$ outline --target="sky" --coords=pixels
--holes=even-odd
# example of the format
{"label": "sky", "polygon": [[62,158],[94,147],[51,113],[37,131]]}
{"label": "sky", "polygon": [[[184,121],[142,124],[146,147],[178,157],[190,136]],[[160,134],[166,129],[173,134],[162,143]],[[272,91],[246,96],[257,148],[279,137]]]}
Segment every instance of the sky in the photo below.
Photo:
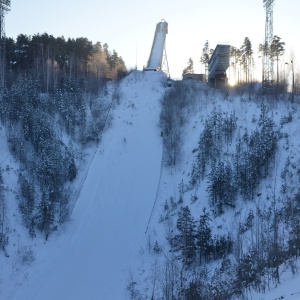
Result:
{"label": "sky", "polygon": [[[239,48],[243,43],[245,37],[249,37],[255,52],[254,57],[258,68],[261,69],[257,52],[258,45],[264,41],[265,23],[265,10],[263,6],[263,0],[217,0],[213,1],[205,0],[190,0],[184,1],[172,0],[116,0],[112,1],[94,0],[54,0],[50,1],[32,0],[22,1],[11,0],[11,10],[6,16],[6,36],[16,38],[20,33],[30,35],[47,32],[55,37],[62,36],[69,38],[86,37],[94,43],[99,42],[108,44],[111,51],[115,49],[125,62],[128,68],[135,68],[142,69],[147,63],[151,50],[156,24],[163,19],[168,22],[169,31],[166,40],[166,49],[171,78],[181,78],[182,70],[186,67],[189,57],[193,59],[195,72],[199,73],[205,71],[199,62],[204,44],[208,40],[212,49],[219,43],[226,43]],[[299,16],[300,6],[299,0],[275,0],[274,11],[274,35],[278,35],[286,44],[286,53],[282,61],[290,62],[290,53],[294,50],[296,67],[297,59],[300,63],[300,40],[297,35],[300,28]],[[257,69],[257,74],[262,73]]]}

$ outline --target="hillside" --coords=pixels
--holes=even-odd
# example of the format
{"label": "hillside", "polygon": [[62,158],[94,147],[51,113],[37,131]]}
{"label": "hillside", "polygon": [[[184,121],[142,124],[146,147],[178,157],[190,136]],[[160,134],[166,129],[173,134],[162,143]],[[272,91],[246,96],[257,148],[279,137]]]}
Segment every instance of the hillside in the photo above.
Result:
{"label": "hillside", "polygon": [[[159,101],[163,92],[162,82],[163,78],[162,74],[140,73],[131,75],[124,80],[118,91],[122,96],[120,104],[116,103],[111,113],[112,124],[105,134],[92,162],[78,200],[64,232],[48,241],[46,245],[40,244],[36,246],[37,241],[28,241],[36,255],[36,259],[33,266],[23,271],[29,274],[21,281],[18,289],[9,291],[5,296],[9,299],[123,299],[126,288],[128,272],[137,264],[136,256],[139,250],[139,246],[144,237],[146,222],[150,212],[155,195],[159,178],[162,152],[158,126],[158,117]],[[12,286],[19,283],[13,282]]]}
{"label": "hillside", "polygon": [[[167,86],[165,76],[160,72],[136,72],[123,79],[115,92],[110,91],[109,96],[113,101],[106,127],[98,147],[92,146],[86,150],[84,162],[77,158],[78,175],[71,188],[81,191],[68,222],[50,235],[48,241],[42,233],[31,239],[22,224],[16,197],[19,165],[10,154],[6,141],[5,126],[1,129],[2,170],[8,204],[10,240],[6,250],[9,257],[2,256],[0,260],[1,275],[0,296],[4,299],[36,300],[41,299],[172,299],[276,299],[300,299],[297,283],[298,251],[291,247],[292,241],[298,242],[295,222],[300,164],[299,143],[299,104],[260,95],[259,91],[248,88],[228,91],[219,91],[196,82],[173,82],[171,87]],[[211,232],[205,252],[201,253],[204,243],[199,243],[200,220],[205,221],[207,232]],[[181,235],[180,221],[185,215],[193,234]],[[232,170],[223,178],[222,167]],[[261,264],[254,264],[256,254],[261,260]],[[290,206],[294,212],[290,217],[286,216]],[[259,246],[262,251],[258,254],[254,250]],[[240,159],[236,170],[237,153]]]}

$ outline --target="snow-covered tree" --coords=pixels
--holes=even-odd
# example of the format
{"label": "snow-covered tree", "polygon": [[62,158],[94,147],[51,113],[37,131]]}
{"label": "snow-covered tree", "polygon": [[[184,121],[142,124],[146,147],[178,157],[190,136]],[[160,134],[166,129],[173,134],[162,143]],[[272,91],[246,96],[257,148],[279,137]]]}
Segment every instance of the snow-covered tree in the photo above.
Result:
{"label": "snow-covered tree", "polygon": [[190,210],[188,206],[181,208],[177,222],[177,226],[178,234],[175,235],[170,242],[171,242],[172,250],[176,252],[180,252],[180,257],[184,265],[188,267],[194,262],[196,256],[195,237],[195,223],[193,218],[191,215]]}
{"label": "snow-covered tree", "polygon": [[188,61],[188,66],[185,68],[184,69],[182,75],[183,76],[186,74],[194,73],[194,63],[191,57],[190,57]]}

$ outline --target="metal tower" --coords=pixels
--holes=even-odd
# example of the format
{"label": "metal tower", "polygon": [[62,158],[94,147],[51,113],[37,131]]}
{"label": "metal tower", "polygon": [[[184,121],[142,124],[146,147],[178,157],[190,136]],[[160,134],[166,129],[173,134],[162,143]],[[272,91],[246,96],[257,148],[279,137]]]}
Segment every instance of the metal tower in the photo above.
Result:
{"label": "metal tower", "polygon": [[5,54],[5,13],[10,10],[11,0],[0,0],[0,87],[3,88],[5,84],[5,67],[6,63]]}
{"label": "metal tower", "polygon": [[164,50],[162,59],[161,70],[166,74],[169,79],[170,76],[169,67],[167,57],[166,49],[166,45],[164,45]]}
{"label": "metal tower", "polygon": [[263,76],[262,80],[263,90],[266,92],[272,92],[273,90],[274,77],[273,62],[272,57],[271,59],[269,50],[273,39],[273,11],[274,1],[276,0],[263,0],[264,6],[266,10],[265,33],[265,38],[263,56]]}

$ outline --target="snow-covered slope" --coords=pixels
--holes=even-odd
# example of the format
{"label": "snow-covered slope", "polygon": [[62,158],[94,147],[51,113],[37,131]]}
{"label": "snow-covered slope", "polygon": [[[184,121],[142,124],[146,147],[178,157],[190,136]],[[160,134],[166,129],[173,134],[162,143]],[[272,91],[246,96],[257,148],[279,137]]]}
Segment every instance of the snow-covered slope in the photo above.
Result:
{"label": "snow-covered slope", "polygon": [[120,105],[116,105],[112,113],[112,125],[106,132],[89,170],[85,183],[66,230],[59,238],[53,238],[55,242],[51,241],[41,250],[24,283],[6,297],[10,299],[31,300],[99,299],[111,300],[120,299],[125,299],[126,286],[131,268],[137,266],[138,262],[139,248],[145,238],[145,231],[156,193],[160,173],[162,150],[158,126],[159,112],[159,102],[163,94],[163,85],[164,75],[159,72],[133,72],[121,84],[119,92],[122,96]]}
{"label": "snow-covered slope", "polygon": [[[14,217],[14,226],[20,228],[10,243],[11,250],[30,245],[36,260],[27,266],[25,261],[19,261],[26,256],[4,258],[0,257],[0,300],[79,300],[83,299],[96,300],[120,300],[127,299],[126,288],[130,280],[136,280],[143,285],[149,277],[154,256],[152,251],[155,240],[167,250],[165,223],[158,221],[163,212],[165,201],[173,197],[178,201],[178,184],[183,180],[187,183],[195,155],[193,151],[196,146],[205,120],[211,113],[214,108],[227,112],[234,111],[239,118],[238,127],[242,132],[246,127],[250,132],[255,126],[259,111],[259,103],[254,101],[245,101],[242,97],[234,96],[224,99],[224,95],[203,85],[191,86],[195,93],[189,96],[194,99],[194,105],[188,112],[188,120],[185,126],[181,159],[176,167],[161,170],[162,152],[162,141],[158,124],[161,107],[159,103],[165,92],[163,83],[166,79],[162,72],[133,72],[123,80],[118,90],[115,104],[111,112],[111,121],[94,156],[70,220],[58,234],[53,234],[46,243],[42,237],[38,237],[32,241],[24,238],[28,233],[24,230],[20,235],[21,221]],[[249,299],[263,299],[267,300],[280,299],[300,299],[299,278],[288,272],[282,275],[282,286],[265,294],[249,293]],[[207,183],[203,182],[196,191],[188,191],[184,196],[184,205],[190,205],[190,193],[195,192],[199,197],[199,201],[191,206],[193,215],[199,216],[204,206],[208,206],[206,191]],[[294,148],[299,149],[299,108],[297,104],[293,124],[284,125],[283,131],[289,134]],[[289,103],[279,103],[273,106],[273,116],[277,124],[283,115],[287,115],[291,108]],[[217,220],[215,225],[230,225],[233,212],[228,212]],[[6,180],[15,180],[14,167],[6,172]],[[279,151],[280,165],[284,164],[287,152]],[[16,204],[10,206],[10,216],[17,210]],[[5,131],[0,131],[1,138],[5,139]],[[246,204],[239,203],[237,210]],[[2,151],[8,153],[3,144]],[[279,145],[282,149],[284,141]],[[145,285],[143,289],[151,289]],[[5,159],[10,160],[9,154]]]}

